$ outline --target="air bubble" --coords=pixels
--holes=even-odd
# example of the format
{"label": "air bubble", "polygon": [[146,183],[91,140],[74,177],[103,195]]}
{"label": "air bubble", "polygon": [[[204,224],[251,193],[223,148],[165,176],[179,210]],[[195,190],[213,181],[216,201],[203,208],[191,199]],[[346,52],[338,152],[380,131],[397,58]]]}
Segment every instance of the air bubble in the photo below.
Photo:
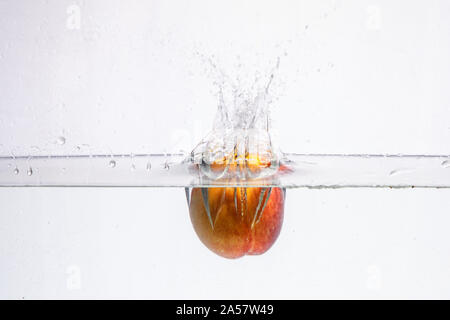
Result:
{"label": "air bubble", "polygon": [[148,162],[146,166],[146,170],[148,171],[152,171],[151,170],[152,167],[151,162]]}
{"label": "air bubble", "polygon": [[109,167],[114,168],[116,167],[116,161],[115,160],[111,160],[109,163]]}
{"label": "air bubble", "polygon": [[32,176],[33,174],[33,170],[30,166],[28,170],[27,169],[27,174],[28,176]]}
{"label": "air bubble", "polygon": [[18,175],[20,171],[18,171],[20,170],[16,167],[13,172],[14,172],[15,175]]}

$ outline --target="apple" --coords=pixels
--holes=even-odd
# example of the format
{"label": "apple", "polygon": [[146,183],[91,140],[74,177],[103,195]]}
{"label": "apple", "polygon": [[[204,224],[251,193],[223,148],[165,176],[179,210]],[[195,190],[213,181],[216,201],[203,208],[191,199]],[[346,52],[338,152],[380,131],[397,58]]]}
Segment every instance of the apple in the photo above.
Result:
{"label": "apple", "polygon": [[195,231],[200,239],[210,250],[223,257],[232,259],[241,257],[245,255],[259,255],[267,251],[275,242],[280,232],[283,220],[285,195],[285,190],[277,187],[212,187],[208,188],[193,188],[191,192],[189,210],[192,223]]}

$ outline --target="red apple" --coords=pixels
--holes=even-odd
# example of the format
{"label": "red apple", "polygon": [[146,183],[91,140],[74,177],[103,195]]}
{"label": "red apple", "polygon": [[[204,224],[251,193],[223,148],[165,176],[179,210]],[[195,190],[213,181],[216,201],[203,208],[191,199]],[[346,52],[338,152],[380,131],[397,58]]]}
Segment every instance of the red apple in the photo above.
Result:
{"label": "red apple", "polygon": [[223,187],[215,188],[193,188],[191,195],[191,199],[189,208],[191,221],[200,240],[211,250],[222,257],[231,258],[237,258],[247,255],[258,255],[267,251],[276,240],[280,232],[283,220],[284,208],[284,192],[281,188],[271,187],[264,188],[250,187],[245,188]]}

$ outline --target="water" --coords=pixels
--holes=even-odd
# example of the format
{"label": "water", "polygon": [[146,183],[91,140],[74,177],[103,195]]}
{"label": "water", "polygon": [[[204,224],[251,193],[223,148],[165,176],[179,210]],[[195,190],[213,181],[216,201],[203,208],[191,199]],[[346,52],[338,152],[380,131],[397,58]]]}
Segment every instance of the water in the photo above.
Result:
{"label": "water", "polygon": [[[400,296],[421,298],[442,297],[442,292],[434,289],[448,287],[450,262],[448,234],[450,198],[450,189],[293,189],[287,190],[285,217],[280,237],[267,254],[230,261],[217,257],[201,244],[193,232],[182,190],[178,188],[21,188],[0,188],[2,240],[0,246],[2,265],[0,296],[12,298],[81,298],[85,297],[112,298],[123,297],[124,291],[129,295],[152,298],[229,298],[243,299],[255,296],[263,298],[338,297],[344,298],[359,297]],[[280,291],[267,289],[266,278],[269,270],[276,271]],[[75,283],[77,274],[80,280],[80,288],[66,285]],[[231,284],[222,286],[219,292],[215,288],[225,280]],[[244,290],[235,290],[242,283],[248,284]],[[410,279],[426,279],[425,284]],[[41,277],[50,272],[55,276]]]}
{"label": "water", "polygon": [[[40,186],[93,187],[97,186],[110,187],[175,187],[179,188],[232,186],[241,187],[278,187],[290,189],[297,188],[318,188],[322,189],[335,188],[450,188],[450,171],[447,166],[449,155],[394,155],[336,154],[283,154],[279,159],[280,170],[268,176],[251,179],[213,179],[203,174],[196,164],[187,159],[184,154],[137,154],[133,156],[122,154],[113,155],[113,161],[110,154],[95,154],[96,155],[64,156],[36,156],[31,159],[27,157],[0,157],[0,186]],[[23,179],[22,170],[28,174],[27,179]]]}
{"label": "water", "polygon": [[[64,30],[74,11],[47,1],[37,1],[36,10],[4,5],[6,19],[0,23],[5,39],[1,54],[5,68],[1,126],[6,144],[39,144],[30,151],[38,157],[29,160],[25,145],[13,160],[7,149],[1,151],[0,168],[0,298],[193,298],[197,299],[294,298],[448,298],[450,283],[450,243],[448,235],[450,199],[448,154],[407,156],[377,155],[284,154],[276,147],[270,118],[277,110],[273,102],[276,77],[264,73],[253,87],[253,78],[217,77],[218,87],[222,86],[222,109],[205,143],[186,161],[185,156],[151,154],[163,150],[154,144],[159,134],[172,135],[171,129],[154,131],[151,122],[180,118],[172,112],[157,112],[168,106],[195,104],[198,96],[182,75],[184,54],[180,42],[195,42],[199,48],[227,49],[229,42],[257,42],[267,55],[273,42],[294,39],[288,67],[307,71],[292,98],[305,112],[294,113],[312,124],[292,131],[292,136],[312,140],[284,152],[320,151],[321,139],[324,135],[323,151],[353,134],[367,137],[340,146],[342,150],[367,150],[363,142],[377,150],[415,150],[422,145],[427,150],[444,150],[449,131],[445,115],[446,81],[435,82],[435,66],[446,66],[448,51],[446,44],[447,20],[439,2],[428,8],[413,4],[405,16],[403,7],[375,6],[375,17],[371,6],[331,1],[298,6],[291,3],[229,5],[182,4],[178,16],[170,5],[145,5],[138,15],[121,13],[130,4],[110,3],[107,9],[80,1],[81,29]],[[288,188],[283,235],[267,255],[231,262],[219,259],[198,243],[192,231],[182,188],[186,189],[188,204],[193,187],[236,186]],[[375,20],[380,20],[379,30],[364,30]],[[234,208],[243,208],[244,196],[235,198]],[[258,200],[257,213],[266,206],[263,193]],[[359,35],[333,39],[337,31]],[[390,23],[392,17],[407,20],[394,24]],[[105,48],[112,48],[106,60],[102,52]],[[324,132],[332,134],[343,128],[332,140]],[[399,43],[387,54],[385,48]],[[351,59],[352,54],[368,59]],[[142,155],[121,155],[133,151]],[[401,54],[407,49],[410,60]],[[215,108],[214,103],[199,108]],[[143,139],[143,149],[135,148]],[[129,130],[133,125],[144,130]],[[255,224],[262,215],[254,215]],[[21,110],[29,103],[30,111]],[[257,163],[265,164],[252,171]],[[235,161],[239,170],[232,170]]]}

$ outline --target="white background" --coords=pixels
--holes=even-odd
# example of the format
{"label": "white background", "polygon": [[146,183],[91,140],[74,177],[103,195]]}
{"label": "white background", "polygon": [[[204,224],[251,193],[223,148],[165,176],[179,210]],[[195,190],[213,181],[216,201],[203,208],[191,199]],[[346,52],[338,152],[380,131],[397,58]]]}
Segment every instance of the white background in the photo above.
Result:
{"label": "white background", "polygon": [[[0,155],[164,152],[190,149],[211,127],[217,102],[204,57],[212,57],[231,75],[242,70],[268,72],[279,56],[280,66],[274,91],[278,98],[272,114],[274,127],[283,151],[305,153],[371,153],[450,154],[450,21],[449,1],[196,1],[16,1],[0,0]],[[0,298],[317,298],[432,298],[450,298],[449,190],[297,190],[288,192],[284,228],[274,247],[265,255],[230,261],[216,256],[203,247],[192,231],[182,189],[128,189],[0,189]],[[67,140],[63,146],[57,143],[61,135]]]}

